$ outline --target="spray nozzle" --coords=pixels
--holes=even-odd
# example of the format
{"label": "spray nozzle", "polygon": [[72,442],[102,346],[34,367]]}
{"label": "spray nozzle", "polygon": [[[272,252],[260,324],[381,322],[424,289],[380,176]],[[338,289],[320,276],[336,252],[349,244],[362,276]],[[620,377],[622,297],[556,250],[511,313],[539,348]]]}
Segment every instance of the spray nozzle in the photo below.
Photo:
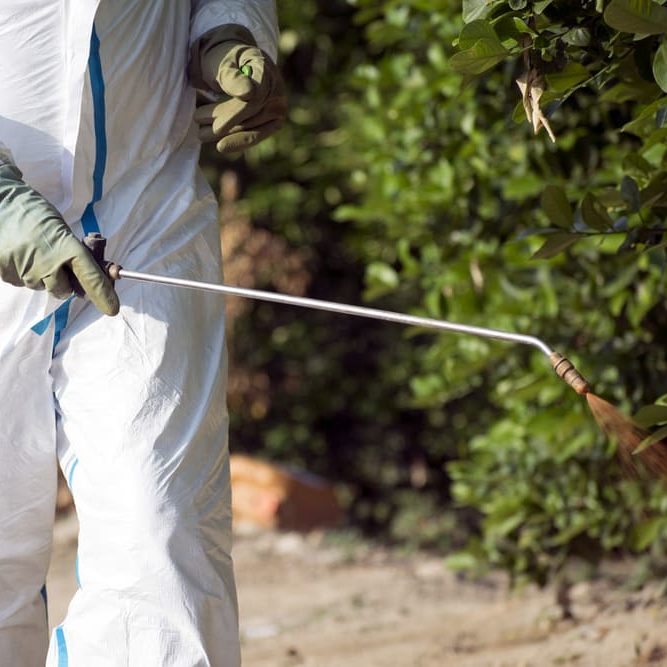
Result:
{"label": "spray nozzle", "polygon": [[569,360],[557,352],[550,353],[550,359],[556,374],[574,389],[579,395],[584,395],[590,393],[590,386],[587,381]]}

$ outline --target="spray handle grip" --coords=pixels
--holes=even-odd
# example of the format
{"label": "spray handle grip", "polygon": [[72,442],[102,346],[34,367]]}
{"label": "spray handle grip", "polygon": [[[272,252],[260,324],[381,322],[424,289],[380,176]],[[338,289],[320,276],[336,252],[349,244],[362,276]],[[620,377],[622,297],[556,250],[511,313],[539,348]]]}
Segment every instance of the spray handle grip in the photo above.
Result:
{"label": "spray handle grip", "polygon": [[[83,244],[91,254],[94,259],[110,280],[114,281],[119,278],[118,272],[121,267],[118,265],[105,259],[105,252],[107,240],[100,232],[94,232],[86,235],[83,240]],[[85,298],[85,291],[74,274],[70,271],[69,277],[72,288],[75,294],[81,298]]]}

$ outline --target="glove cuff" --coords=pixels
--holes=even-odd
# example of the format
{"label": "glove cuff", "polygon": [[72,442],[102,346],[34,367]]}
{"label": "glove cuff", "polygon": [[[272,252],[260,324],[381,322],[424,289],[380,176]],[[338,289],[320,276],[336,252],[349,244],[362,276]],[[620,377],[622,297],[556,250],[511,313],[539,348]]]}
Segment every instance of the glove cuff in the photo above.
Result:
{"label": "glove cuff", "polygon": [[225,42],[232,42],[245,44],[256,47],[257,43],[249,30],[240,24],[228,24],[218,27],[206,33],[191,46],[188,74],[191,83],[196,89],[220,93],[219,88],[215,87],[210,83],[211,77],[214,81],[216,76],[206,72],[205,61],[208,53],[217,46]]}

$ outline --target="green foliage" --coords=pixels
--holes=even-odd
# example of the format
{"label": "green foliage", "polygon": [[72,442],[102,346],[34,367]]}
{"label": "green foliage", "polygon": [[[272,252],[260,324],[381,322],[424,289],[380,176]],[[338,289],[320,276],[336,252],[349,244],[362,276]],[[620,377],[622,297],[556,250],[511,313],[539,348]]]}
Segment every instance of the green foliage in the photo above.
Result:
{"label": "green foliage", "polygon": [[[357,88],[383,112],[370,114],[363,101],[346,105],[354,153],[350,168],[364,173],[361,202],[338,213],[376,240],[371,258],[395,265],[400,281],[393,294],[397,304],[423,303],[418,313],[537,334],[567,351],[581,349],[596,387],[624,404],[652,397],[664,387],[665,354],[661,348],[663,311],[661,303],[665,258],[662,243],[663,146],[639,125],[657,114],[662,96],[656,85],[642,79],[628,49],[646,49],[610,29],[593,3],[579,4],[580,12],[573,12],[574,3],[524,3],[523,12],[503,2],[464,5],[464,18],[471,21],[457,30],[454,5],[437,17],[413,7],[406,22],[411,28],[375,59],[357,70]],[[453,496],[462,506],[475,508],[483,515],[479,538],[473,539],[462,560],[470,566],[501,565],[518,578],[531,578],[542,583],[572,555],[595,560],[604,552],[645,545],[635,534],[639,524],[664,504],[662,490],[624,482],[613,461],[613,454],[577,397],[548,378],[541,359],[485,342],[447,336],[424,346],[420,372],[411,382],[416,405],[443,405],[452,417],[447,436],[462,458],[449,466]],[[525,126],[508,123],[520,95],[511,83],[527,65],[545,79],[558,137],[555,147],[530,137]],[[469,76],[488,69],[490,52],[506,63],[504,69],[473,81]],[[620,129],[635,122],[632,136]],[[456,42],[456,54],[441,46]],[[658,535],[665,524],[650,524]],[[545,217],[534,214],[539,202]]]}
{"label": "green foliage", "polygon": [[[570,111],[562,109],[566,105],[576,108],[590,102],[589,94],[610,104],[602,166],[591,174],[583,189],[575,179],[568,179],[567,191],[559,191],[557,207],[550,193],[543,196],[542,207],[552,224],[567,231],[548,238],[537,257],[550,257],[592,236],[606,236],[620,239],[620,248],[662,247],[665,229],[663,223],[667,203],[663,187],[667,176],[662,118],[667,108],[667,51],[662,36],[667,30],[667,9],[652,0],[611,0],[611,2],[564,2],[556,3],[499,1],[475,4],[475,12],[464,12],[465,23],[458,36],[458,52],[451,59],[451,66],[466,75],[477,75],[502,62],[515,69],[521,66],[534,80],[548,84],[541,103],[556,121]],[[482,61],[480,49],[471,52],[469,31],[488,44],[495,39],[495,58]],[[559,209],[566,216],[568,200],[576,201],[575,214],[565,226],[561,216],[553,217]],[[618,148],[625,152],[625,159],[619,161]],[[553,234],[554,230],[546,229],[541,233]]]}
{"label": "green foliage", "polygon": [[655,35],[667,32],[667,10],[652,0],[611,0],[604,11],[604,19],[607,24],[616,30],[641,35]]}
{"label": "green foliage", "polygon": [[[453,493],[459,502],[478,507],[484,514],[481,538],[471,541],[465,552],[470,569],[484,569],[490,566],[506,568],[516,580],[531,580],[543,585],[573,556],[596,565],[603,554],[630,548],[642,551],[666,532],[667,525],[661,513],[667,504],[661,484],[637,485],[626,480],[609,461],[611,450],[586,428],[589,417],[583,410],[549,410],[547,414],[528,411],[519,402],[505,419],[499,420],[490,432],[471,441],[471,458],[450,465],[450,470],[454,483]],[[536,437],[536,433],[549,433],[549,429],[561,437]]]}
{"label": "green foliage", "polygon": [[[662,6],[648,2],[480,0],[455,0],[357,0],[348,4],[289,0],[281,3],[284,68],[291,91],[290,123],[276,138],[259,147],[244,164],[224,165],[241,173],[256,222],[282,235],[291,246],[311,249],[311,295],[357,303],[361,292],[382,307],[536,335],[568,355],[601,393],[628,410],[665,393],[667,314],[664,309],[667,101],[662,91]],[[300,464],[349,483],[352,518],[365,528],[415,542],[410,526],[424,525],[430,546],[459,544],[433,533],[435,525],[450,531],[452,499],[473,535],[455,563],[466,567],[502,566],[518,578],[544,582],[572,555],[594,562],[603,554],[644,547],[665,537],[667,498],[662,488],[623,479],[614,461],[614,448],[598,431],[580,398],[553,376],[543,355],[530,349],[464,336],[400,330],[391,326],[306,313],[260,304],[238,321],[232,347],[239,364],[269,376],[270,405],[260,418],[244,411],[233,416],[233,445]],[[515,81],[526,69],[545,84],[540,104],[556,133],[556,143],[531,132]],[[417,519],[442,507],[447,521]]]}

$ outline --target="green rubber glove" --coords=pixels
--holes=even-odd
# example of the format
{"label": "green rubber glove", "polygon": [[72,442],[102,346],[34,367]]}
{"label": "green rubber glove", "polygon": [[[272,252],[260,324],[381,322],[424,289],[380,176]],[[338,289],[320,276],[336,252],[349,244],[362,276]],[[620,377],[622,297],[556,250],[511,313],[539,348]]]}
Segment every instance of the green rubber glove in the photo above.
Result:
{"label": "green rubber glove", "polygon": [[287,101],[283,79],[278,68],[268,55],[257,47],[249,31],[239,25],[228,25],[216,29],[199,40],[193,48],[190,70],[191,79],[196,87],[218,98],[215,102],[201,106],[196,110],[195,120],[200,126],[200,138],[202,142],[215,141],[217,150],[221,153],[230,153],[240,151],[255,145],[278,130],[284,123],[287,111]]}
{"label": "green rubber glove", "polygon": [[16,286],[23,286],[37,290],[45,289],[57,298],[63,299],[71,295],[74,289],[69,277],[76,277],[87,296],[102,313],[115,316],[119,310],[119,300],[112,283],[99,266],[85,246],[75,237],[56,209],[37,192],[25,183],[18,167],[5,161],[0,161],[0,279]]}

